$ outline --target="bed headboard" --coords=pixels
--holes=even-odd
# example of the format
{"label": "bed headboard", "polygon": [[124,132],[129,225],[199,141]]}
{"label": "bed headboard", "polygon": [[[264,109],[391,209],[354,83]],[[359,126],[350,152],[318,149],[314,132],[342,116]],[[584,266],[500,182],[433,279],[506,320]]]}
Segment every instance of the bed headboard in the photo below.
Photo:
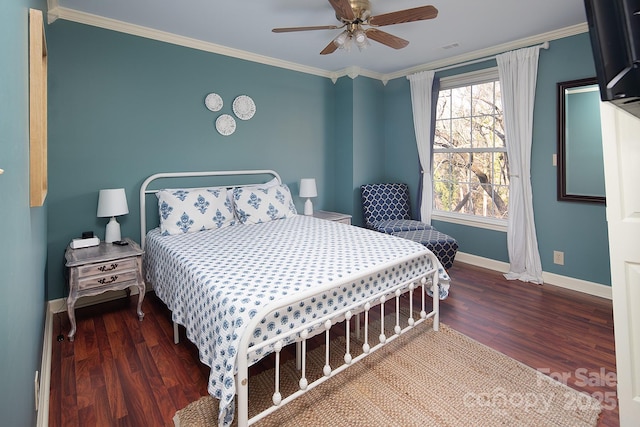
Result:
{"label": "bed headboard", "polygon": [[[159,173],[149,176],[141,185],[139,194],[140,200],[140,240],[141,246],[144,250],[147,230],[147,214],[146,204],[148,195],[154,195],[163,188],[187,188],[191,185],[184,186],[177,183],[187,178],[218,177],[224,177],[224,183],[216,183],[211,186],[232,188],[260,184],[267,182],[274,178],[281,184],[282,182],[278,173],[272,170],[239,170],[237,171],[213,171],[191,172],[179,172]],[[244,177],[245,182],[235,182],[236,178],[240,181],[240,177]],[[263,177],[268,176],[268,180],[257,180],[261,176]],[[154,197],[153,207],[157,209],[157,202]],[[154,181],[161,181],[161,185]],[[172,183],[169,187],[165,183]]]}

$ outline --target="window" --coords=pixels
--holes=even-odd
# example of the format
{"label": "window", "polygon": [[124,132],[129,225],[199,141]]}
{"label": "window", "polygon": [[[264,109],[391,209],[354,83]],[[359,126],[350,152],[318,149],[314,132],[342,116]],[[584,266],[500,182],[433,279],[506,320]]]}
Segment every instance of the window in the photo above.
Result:
{"label": "window", "polygon": [[434,215],[489,223],[504,224],[508,216],[509,190],[509,178],[500,84],[497,69],[490,69],[449,78],[442,79],[437,106],[433,157]]}

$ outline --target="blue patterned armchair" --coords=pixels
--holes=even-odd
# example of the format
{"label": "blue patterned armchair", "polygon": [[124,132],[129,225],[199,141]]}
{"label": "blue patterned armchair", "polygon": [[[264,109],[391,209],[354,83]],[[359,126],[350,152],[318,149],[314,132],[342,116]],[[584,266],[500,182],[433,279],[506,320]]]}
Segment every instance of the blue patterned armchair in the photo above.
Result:
{"label": "blue patterned armchair", "polygon": [[410,199],[408,185],[401,183],[384,183],[380,184],[369,184],[361,186],[361,193],[364,221],[367,228],[411,240],[423,244],[436,255],[445,269],[451,268],[458,248],[457,242],[454,238],[436,230],[428,224],[411,219]]}
{"label": "blue patterned armchair", "polygon": [[390,234],[397,232],[421,230],[427,230],[432,228],[430,225],[411,219],[411,214],[409,190],[407,185],[402,183],[383,183],[381,184],[367,184],[361,186],[361,193],[363,213],[366,228]]}

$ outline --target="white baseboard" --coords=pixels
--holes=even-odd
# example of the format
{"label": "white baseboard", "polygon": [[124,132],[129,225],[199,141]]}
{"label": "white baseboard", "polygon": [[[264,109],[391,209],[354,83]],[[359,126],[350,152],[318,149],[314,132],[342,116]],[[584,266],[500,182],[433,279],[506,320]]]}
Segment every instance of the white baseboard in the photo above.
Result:
{"label": "white baseboard", "polygon": [[[61,298],[48,301],[46,308],[40,375],[40,388],[38,398],[37,420],[36,427],[45,427],[49,425],[49,410],[51,371],[53,328],[53,318],[55,314],[67,311],[66,298]],[[126,296],[126,290],[109,292],[94,296],[81,298],[76,304],[75,308],[79,308],[114,300]],[[131,295],[138,295],[137,289],[132,289]]]}
{"label": "white baseboard", "polygon": [[[74,308],[77,309],[102,303],[107,302],[126,297],[126,290],[118,290],[116,291],[109,291],[99,295],[83,297],[77,300]],[[49,301],[54,310],[53,313],[59,313],[67,310],[66,302],[66,298],[61,298]],[[131,288],[130,296],[138,295],[138,291],[137,288]]]}
{"label": "white baseboard", "polygon": [[[572,290],[599,297],[612,300],[612,291],[611,286],[560,275],[543,271],[543,279],[545,284]],[[504,273],[509,272],[509,264],[504,262],[465,253],[457,252],[455,260],[464,263],[485,268]],[[451,286],[455,286],[455,281],[454,279]]]}
{"label": "white baseboard", "polygon": [[59,303],[60,299],[55,301],[49,301],[46,305],[45,319],[42,350],[39,391],[38,398],[36,427],[45,427],[49,425],[49,408],[51,371],[52,349],[53,327],[53,314],[62,310],[57,306],[62,305],[67,306],[62,299],[63,304]]}

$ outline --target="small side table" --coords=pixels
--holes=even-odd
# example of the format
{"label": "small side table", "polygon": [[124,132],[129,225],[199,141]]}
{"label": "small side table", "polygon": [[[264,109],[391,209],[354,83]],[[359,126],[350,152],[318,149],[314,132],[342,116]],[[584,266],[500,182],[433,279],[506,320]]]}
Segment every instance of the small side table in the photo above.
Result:
{"label": "small side table", "polygon": [[341,213],[326,211],[318,210],[313,212],[313,216],[317,218],[333,221],[347,224],[351,225],[351,215]]}
{"label": "small side table", "polygon": [[78,298],[86,296],[98,295],[107,291],[127,289],[128,295],[132,286],[136,286],[139,292],[137,310],[139,321],[143,320],[144,314],[141,309],[146,287],[142,274],[142,256],[144,252],[137,243],[126,237],[127,245],[121,246],[110,243],[102,242],[97,246],[72,250],[69,246],[65,252],[66,266],[69,270],[69,295],[67,299],[67,308],[71,329],[68,335],[70,341],[73,341],[76,331],[75,304]]}

